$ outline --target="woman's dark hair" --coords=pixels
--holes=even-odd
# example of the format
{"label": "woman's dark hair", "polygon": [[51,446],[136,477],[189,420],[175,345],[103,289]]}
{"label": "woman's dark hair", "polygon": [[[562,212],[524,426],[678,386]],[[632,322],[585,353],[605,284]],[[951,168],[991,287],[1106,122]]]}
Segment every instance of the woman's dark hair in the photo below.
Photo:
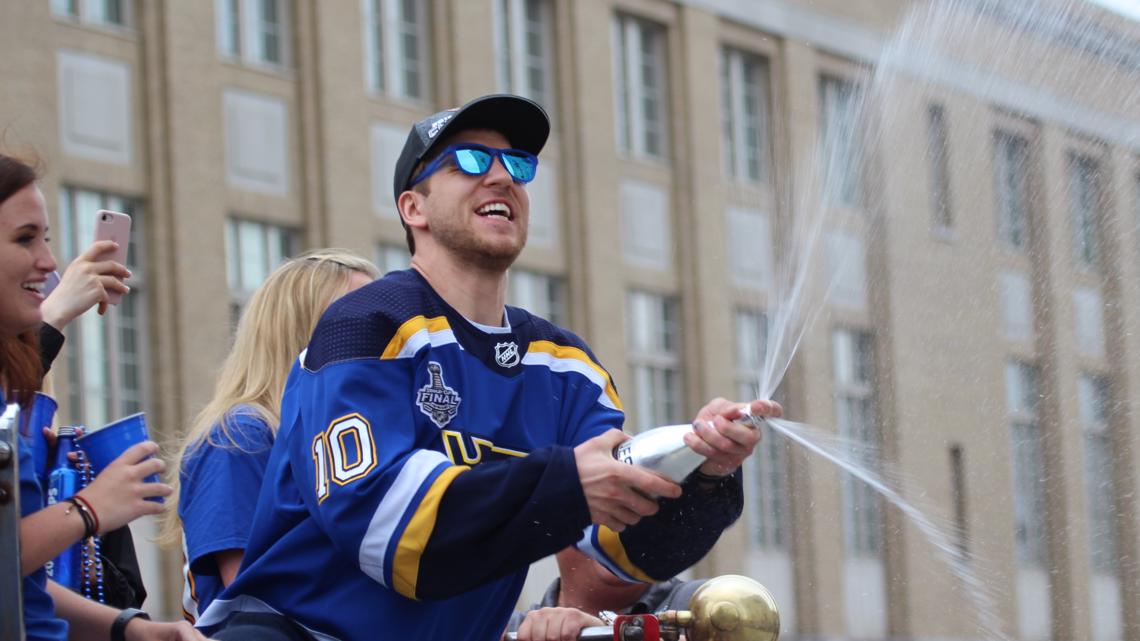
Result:
{"label": "woman's dark hair", "polygon": [[39,333],[38,328],[13,337],[0,338],[0,374],[3,380],[5,402],[18,402],[22,408],[30,408],[36,391],[40,389],[43,377],[42,363],[39,346]]}
{"label": "woman's dark hair", "polygon": [[39,176],[35,166],[12,156],[0,152],[0,205],[16,193],[35,182]]}
{"label": "woman's dark hair", "polygon": [[[0,377],[6,402],[16,401],[24,408],[30,407],[34,397],[34,393],[40,389],[43,375],[39,346],[39,331],[37,329],[15,336],[0,338]],[[0,153],[0,205],[16,193],[35,182],[38,177],[37,170],[33,165],[11,156]]]}

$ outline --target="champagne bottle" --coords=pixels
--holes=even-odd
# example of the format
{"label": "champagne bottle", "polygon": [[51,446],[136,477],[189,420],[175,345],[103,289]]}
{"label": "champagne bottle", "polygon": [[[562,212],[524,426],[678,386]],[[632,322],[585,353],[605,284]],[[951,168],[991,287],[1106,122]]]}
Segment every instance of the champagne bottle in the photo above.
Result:
{"label": "champagne bottle", "polygon": [[[617,460],[627,463],[644,467],[676,482],[680,483],[706,460],[704,456],[694,451],[685,444],[683,438],[684,434],[693,430],[693,426],[688,424],[657,427],[638,434],[615,448],[614,455]],[[745,405],[737,422],[757,429],[764,418],[751,415]]]}

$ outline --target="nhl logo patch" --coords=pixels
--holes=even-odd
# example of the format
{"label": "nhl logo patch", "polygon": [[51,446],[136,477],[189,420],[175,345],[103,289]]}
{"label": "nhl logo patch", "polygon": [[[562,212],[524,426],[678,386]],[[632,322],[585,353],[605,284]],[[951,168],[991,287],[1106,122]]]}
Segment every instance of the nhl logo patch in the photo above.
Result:
{"label": "nhl logo patch", "polygon": [[427,366],[430,378],[429,383],[418,390],[416,403],[420,410],[432,420],[439,428],[443,428],[455,417],[462,399],[454,389],[447,386],[443,380],[441,364],[431,361]]}
{"label": "nhl logo patch", "polygon": [[498,343],[495,346],[495,358],[498,365],[505,368],[509,368],[518,364],[520,360],[519,350],[518,346],[514,341]]}

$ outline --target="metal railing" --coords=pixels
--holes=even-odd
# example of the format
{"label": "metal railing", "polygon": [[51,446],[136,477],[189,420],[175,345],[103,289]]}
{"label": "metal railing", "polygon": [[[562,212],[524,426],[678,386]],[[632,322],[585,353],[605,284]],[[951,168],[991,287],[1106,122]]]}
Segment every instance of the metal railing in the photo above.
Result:
{"label": "metal railing", "polygon": [[6,407],[0,419],[0,640],[24,640],[22,581],[20,566],[20,526],[18,444],[18,406],[13,404]]}

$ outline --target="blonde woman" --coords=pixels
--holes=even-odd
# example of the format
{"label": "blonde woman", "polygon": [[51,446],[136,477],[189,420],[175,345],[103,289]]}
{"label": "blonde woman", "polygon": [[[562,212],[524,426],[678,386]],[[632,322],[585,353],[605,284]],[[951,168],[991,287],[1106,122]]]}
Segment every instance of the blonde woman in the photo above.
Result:
{"label": "blonde woman", "polygon": [[278,426],[280,398],[292,363],[302,351],[323,312],[334,300],[378,278],[378,270],[371,262],[342,250],[318,250],[292,259],[273,272],[254,294],[238,324],[234,344],[221,369],[212,399],[199,414],[178,450],[169,479],[175,489],[161,541],[172,546],[182,540],[186,557],[183,613],[192,622],[235,577],[242,560],[265,467]]}

